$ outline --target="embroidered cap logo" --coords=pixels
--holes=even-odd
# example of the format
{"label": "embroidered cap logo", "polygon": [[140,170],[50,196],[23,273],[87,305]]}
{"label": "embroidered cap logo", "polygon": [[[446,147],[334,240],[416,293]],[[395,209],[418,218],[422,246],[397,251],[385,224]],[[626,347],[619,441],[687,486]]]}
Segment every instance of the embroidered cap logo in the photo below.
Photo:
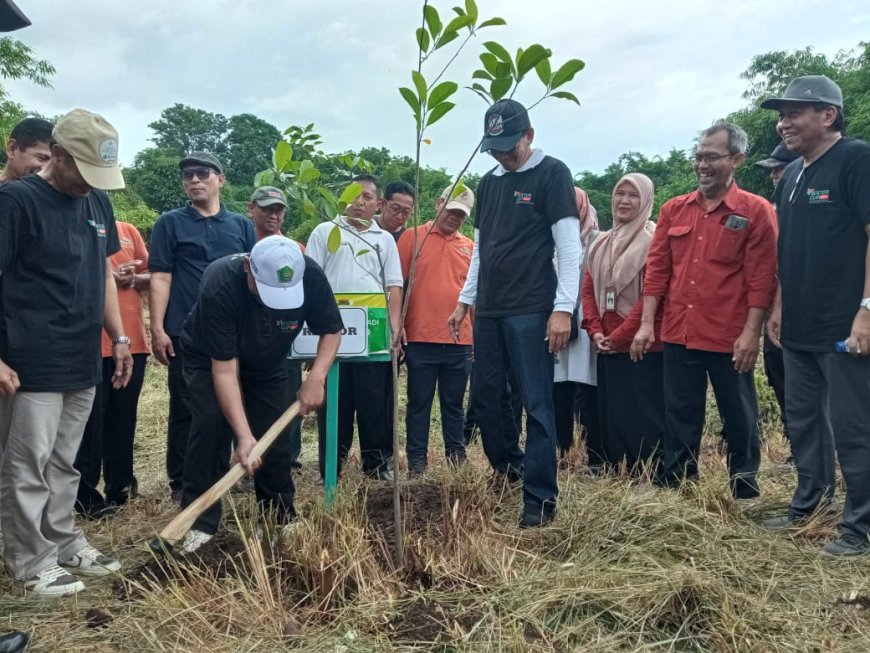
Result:
{"label": "embroidered cap logo", "polygon": [[283,284],[287,284],[291,283],[294,275],[294,271],[290,266],[285,266],[276,270],[276,275],[279,283]]}
{"label": "embroidered cap logo", "polygon": [[494,114],[489,118],[488,133],[489,136],[498,136],[502,134],[504,130],[503,122],[501,114]]}

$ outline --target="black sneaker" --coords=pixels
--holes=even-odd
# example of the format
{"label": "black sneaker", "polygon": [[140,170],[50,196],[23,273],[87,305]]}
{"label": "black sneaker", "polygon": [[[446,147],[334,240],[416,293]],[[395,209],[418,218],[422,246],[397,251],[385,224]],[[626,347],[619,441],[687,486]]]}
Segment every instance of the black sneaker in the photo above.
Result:
{"label": "black sneaker", "polygon": [[555,508],[551,505],[539,505],[525,504],[522,515],[519,521],[519,527],[524,529],[541,527],[547,525],[553,521],[555,517]]}
{"label": "black sneaker", "polygon": [[843,533],[835,540],[828,543],[821,549],[820,554],[827,557],[840,558],[851,558],[864,556],[870,554],[870,539],[866,536],[861,536],[850,533]]}
{"label": "black sneaker", "polygon": [[775,517],[766,519],[761,522],[762,527],[766,529],[775,531],[780,530],[787,530],[798,529],[804,526],[807,522],[806,517],[796,517],[790,514],[786,514]]}

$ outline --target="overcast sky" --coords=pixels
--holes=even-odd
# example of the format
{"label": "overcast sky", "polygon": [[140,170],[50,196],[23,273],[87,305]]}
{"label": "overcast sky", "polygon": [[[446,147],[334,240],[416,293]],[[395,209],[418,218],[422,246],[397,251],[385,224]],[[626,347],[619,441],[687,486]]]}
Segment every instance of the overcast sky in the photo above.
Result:
{"label": "overcast sky", "polygon": [[[383,145],[396,154],[413,155],[414,129],[410,112],[395,88],[410,84],[410,71],[416,61],[415,33],[422,3],[411,0],[268,0],[15,0],[34,24],[14,35],[56,66],[52,89],[42,89],[25,82],[7,82],[11,97],[26,107],[52,117],[79,106],[102,114],[119,129],[122,163],[130,164],[136,152],[149,145],[149,124],[167,107],[178,102],[229,116],[245,112],[256,114],[280,128],[314,122],[329,152]],[[479,41],[495,40],[514,50],[537,42],[552,49],[554,64],[573,57],[586,61],[586,67],[567,88],[580,97],[581,107],[563,100],[546,100],[531,113],[538,147],[564,160],[575,171],[600,171],[628,150],[663,156],[671,147],[689,148],[697,131],[745,104],[740,96],[747,84],[738,77],[756,53],[808,46],[832,56],[840,49],[853,49],[870,35],[870,4],[864,0],[664,0],[656,3],[645,0],[478,0],[481,17],[502,16],[508,26],[483,29]],[[424,163],[456,173],[464,163],[481,134],[484,103],[468,90],[456,93],[457,107],[429,131],[432,144],[424,148]],[[446,78],[468,85],[482,45],[471,42]],[[520,87],[516,98],[529,104],[540,96],[542,87],[534,75]],[[446,60],[442,56],[423,69],[430,79]],[[445,18],[456,0],[433,2]],[[480,156],[471,169],[481,173],[492,164]]]}

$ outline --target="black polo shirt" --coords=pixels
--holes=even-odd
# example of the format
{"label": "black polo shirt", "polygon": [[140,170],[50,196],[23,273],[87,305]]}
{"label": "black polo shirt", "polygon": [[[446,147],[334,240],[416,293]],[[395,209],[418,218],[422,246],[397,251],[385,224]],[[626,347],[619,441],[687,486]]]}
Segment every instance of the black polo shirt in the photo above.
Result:
{"label": "black polo shirt", "polygon": [[255,232],[251,220],[244,216],[227,210],[222,204],[218,214],[208,217],[203,216],[188,203],[186,206],[166,212],[156,222],[150,239],[149,266],[150,272],[172,273],[172,279],[169,301],[164,320],[164,330],[171,336],[180,336],[185,319],[196,301],[200,281],[205,270],[210,263],[230,254],[249,252],[256,242]]}
{"label": "black polo shirt", "polygon": [[238,358],[241,378],[245,381],[274,380],[286,377],[285,359],[292,342],[300,332],[303,322],[317,335],[341,332],[343,324],[332,290],[321,267],[306,255],[303,282],[305,301],[299,309],[277,310],[266,307],[250,292],[243,265],[244,255],[224,257],[210,265],[203,276],[199,298],[185,323],[181,338],[185,370],[211,370],[212,359],[224,361]]}
{"label": "black polo shirt", "polygon": [[103,326],[106,258],[119,251],[120,245],[110,202],[105,192],[93,190],[85,198],[74,198],[59,192],[37,174],[0,186],[0,354],[0,358],[18,374],[23,392],[57,392],[79,390],[96,385],[101,379],[101,334]]}
{"label": "black polo shirt", "polygon": [[850,138],[842,138],[818,159],[804,169],[802,157],[788,165],[774,195],[779,225],[778,252],[783,311],[780,341],[790,349],[810,351],[833,351],[834,344],[848,337],[863,294],[868,237],[865,228],[870,222],[870,144]]}
{"label": "black polo shirt", "polygon": [[555,245],[552,232],[553,225],[564,217],[579,217],[572,178],[567,166],[555,158],[546,155],[539,164],[527,170],[496,175],[490,170],[479,183],[475,208],[475,228],[479,230],[479,269],[475,307],[476,315],[484,317],[500,317],[539,312],[552,312],[557,286],[557,277],[553,262]]}

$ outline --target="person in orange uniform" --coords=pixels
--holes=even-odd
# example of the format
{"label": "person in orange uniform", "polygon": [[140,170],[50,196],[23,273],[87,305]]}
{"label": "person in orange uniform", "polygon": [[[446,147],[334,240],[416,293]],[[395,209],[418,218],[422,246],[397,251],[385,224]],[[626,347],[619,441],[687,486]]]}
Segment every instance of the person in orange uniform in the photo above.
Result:
{"label": "person in orange uniform", "polygon": [[[75,467],[81,474],[76,501],[76,511],[85,517],[96,518],[111,515],[137,493],[137,483],[133,467],[133,448],[139,397],[143,385],[146,363],[150,350],[145,330],[142,294],[148,292],[150,277],[148,270],[148,251],[140,233],[131,223],[116,222],[121,248],[109,261],[118,289],[118,298],[122,324],[131,341],[130,350],[133,357],[133,372],[130,383],[124,388],[116,389],[111,385],[114,368],[111,343],[104,329],[102,339],[102,383],[97,385],[94,403],[75,462]],[[102,473],[104,481],[104,495],[97,488]]]}
{"label": "person in orange uniform", "polygon": [[437,385],[439,395],[445,455],[450,464],[462,464],[466,458],[463,431],[464,420],[463,401],[471,367],[472,353],[471,321],[468,316],[460,323],[459,329],[451,333],[447,325],[458,295],[463,288],[471,261],[473,242],[458,231],[474,206],[474,194],[468,188],[451,200],[452,183],[436,202],[436,218],[417,228],[405,230],[397,243],[404,278],[409,279],[415,250],[420,253],[416,263],[404,327],[405,361],[408,373],[408,402],[406,418],[407,442],[406,447],[410,476],[424,474],[427,467],[431,407]]}

